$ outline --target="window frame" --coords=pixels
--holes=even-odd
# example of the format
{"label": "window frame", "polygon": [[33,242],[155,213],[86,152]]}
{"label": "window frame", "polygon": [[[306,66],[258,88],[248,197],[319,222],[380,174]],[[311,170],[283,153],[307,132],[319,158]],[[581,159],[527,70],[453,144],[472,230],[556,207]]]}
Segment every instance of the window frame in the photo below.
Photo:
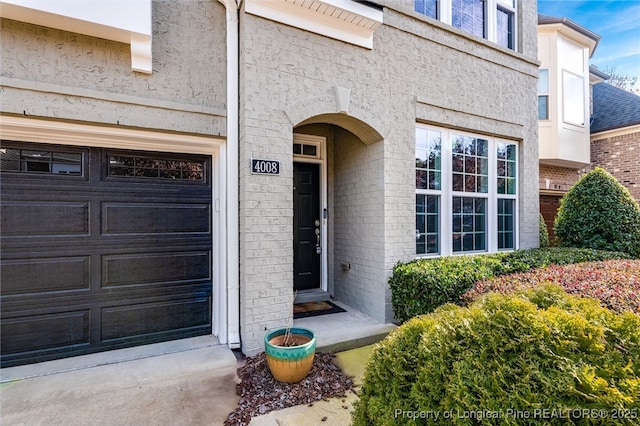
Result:
{"label": "window frame", "polygon": [[[517,250],[519,246],[518,214],[519,196],[519,175],[520,171],[519,156],[520,142],[476,133],[450,129],[416,122],[416,130],[414,144],[414,148],[418,146],[419,128],[423,131],[436,131],[440,133],[441,139],[441,185],[439,190],[433,189],[422,189],[414,185],[416,197],[415,215],[417,234],[417,195],[434,195],[439,197],[439,213],[438,235],[439,247],[438,253],[418,253],[416,244],[415,258],[465,255]],[[457,136],[470,137],[487,141],[488,161],[488,187],[486,192],[453,191],[453,146]],[[484,229],[485,249],[470,251],[454,251],[454,212],[453,208],[454,198],[484,199],[484,212],[485,218]],[[515,182],[515,189],[512,194],[507,193],[501,194],[498,187],[498,144],[507,144],[515,147],[515,160],[510,160],[515,166],[514,174]],[[513,200],[513,248],[499,248],[498,200]]]}

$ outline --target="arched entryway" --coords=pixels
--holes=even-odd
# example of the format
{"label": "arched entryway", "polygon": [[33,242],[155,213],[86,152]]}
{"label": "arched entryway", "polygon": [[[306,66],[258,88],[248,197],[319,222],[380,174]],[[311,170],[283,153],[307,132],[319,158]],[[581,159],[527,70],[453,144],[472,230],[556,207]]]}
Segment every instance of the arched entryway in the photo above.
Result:
{"label": "arched entryway", "polygon": [[382,318],[384,314],[384,291],[380,290],[385,284],[383,259],[384,243],[384,219],[381,213],[384,201],[384,147],[382,135],[370,125],[355,117],[342,113],[322,113],[304,120],[293,127],[293,193],[294,215],[293,223],[294,271],[294,287],[299,301],[318,300],[332,297],[373,317]]}

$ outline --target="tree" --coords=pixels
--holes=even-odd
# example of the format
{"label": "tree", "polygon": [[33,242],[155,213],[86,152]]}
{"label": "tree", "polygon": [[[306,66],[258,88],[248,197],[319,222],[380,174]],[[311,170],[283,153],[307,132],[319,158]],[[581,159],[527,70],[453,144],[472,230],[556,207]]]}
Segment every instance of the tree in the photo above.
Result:
{"label": "tree", "polygon": [[634,77],[617,71],[615,66],[612,66],[605,68],[604,73],[611,77],[606,81],[607,83],[624,90],[637,95],[640,95],[640,86],[638,86],[638,77]]}
{"label": "tree", "polygon": [[596,168],[581,178],[567,193],[563,198],[555,220],[554,228],[557,239],[561,246],[620,251],[630,254],[636,257],[640,257],[640,207],[626,188],[619,183],[613,176],[600,167]]}

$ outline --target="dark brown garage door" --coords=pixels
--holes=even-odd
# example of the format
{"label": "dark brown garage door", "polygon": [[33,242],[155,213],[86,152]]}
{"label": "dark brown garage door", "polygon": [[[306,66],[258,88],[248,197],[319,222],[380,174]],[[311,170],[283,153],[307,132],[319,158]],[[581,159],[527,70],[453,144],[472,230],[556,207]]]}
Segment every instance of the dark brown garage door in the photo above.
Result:
{"label": "dark brown garage door", "polygon": [[32,144],[2,141],[0,152],[1,162],[1,346],[3,367],[211,333],[212,254],[211,211],[211,157]]}

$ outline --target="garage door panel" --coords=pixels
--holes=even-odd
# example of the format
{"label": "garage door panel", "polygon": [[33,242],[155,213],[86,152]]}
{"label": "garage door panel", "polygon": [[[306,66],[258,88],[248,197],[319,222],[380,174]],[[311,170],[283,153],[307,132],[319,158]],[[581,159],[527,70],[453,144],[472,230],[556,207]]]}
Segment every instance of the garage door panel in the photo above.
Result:
{"label": "garage door panel", "polygon": [[210,279],[210,251],[190,251],[181,253],[151,253],[111,255],[103,257],[103,280],[102,287],[110,287],[134,285],[149,283],[165,283],[188,282],[193,280]]}
{"label": "garage door panel", "polygon": [[89,231],[89,203],[66,203],[21,202],[3,202],[1,211],[2,217],[2,232],[4,237],[28,236],[32,237],[56,235],[65,235],[74,236],[87,235]]}
{"label": "garage door panel", "polygon": [[134,304],[123,306],[104,308],[101,313],[102,335],[103,342],[133,338],[137,339],[144,337],[151,339],[156,335],[170,332],[175,334],[196,329],[210,329],[210,299],[206,296],[192,299],[170,300],[162,302],[145,303],[138,301]]}
{"label": "garage door panel", "polygon": [[13,295],[24,295],[32,293],[45,293],[74,290],[90,290],[90,256],[80,256],[78,257],[41,258],[33,258],[17,260],[8,260],[3,263],[0,272],[0,279],[2,283],[2,294],[6,296]]}
{"label": "garage door panel", "polygon": [[208,204],[152,204],[132,203],[128,204],[112,203],[103,203],[102,208],[102,230],[103,234],[131,234],[210,233],[210,208]]}
{"label": "garage door panel", "polygon": [[[2,231],[0,258],[0,311],[2,326],[1,363],[3,367],[211,333],[212,256],[211,157],[164,153],[150,154],[128,151],[144,167],[156,165],[143,159],[151,154],[154,160],[164,155],[177,158],[180,162],[159,161],[162,168],[157,179],[151,178],[148,169],[143,176],[110,177],[107,151],[95,148],[80,148],[37,145],[45,152],[82,152],[82,176],[59,175],[55,166],[32,175],[29,168],[2,171],[1,185]],[[193,180],[188,170],[190,158],[202,166],[203,179]],[[179,167],[182,180],[172,179]],[[12,142],[2,141],[4,147],[11,149]],[[36,162],[32,157],[26,157],[28,162]]]}
{"label": "garage door panel", "polygon": [[3,319],[1,327],[1,338],[3,354],[10,354],[28,351],[32,352],[47,349],[83,345],[88,345],[90,341],[90,313],[88,309],[68,312],[58,312],[49,314]]}

